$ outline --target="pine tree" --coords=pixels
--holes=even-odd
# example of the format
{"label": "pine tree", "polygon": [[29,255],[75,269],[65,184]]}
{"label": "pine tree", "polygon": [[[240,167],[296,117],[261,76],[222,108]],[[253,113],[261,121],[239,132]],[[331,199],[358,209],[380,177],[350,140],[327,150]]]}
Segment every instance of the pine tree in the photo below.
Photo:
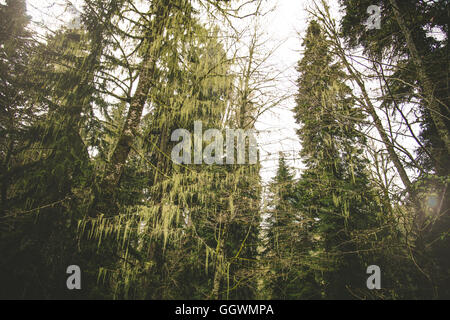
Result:
{"label": "pine tree", "polygon": [[[448,270],[450,261],[441,252],[448,250],[450,243],[446,234],[450,221],[448,213],[448,192],[447,183],[449,171],[449,162],[448,139],[450,130],[449,113],[448,75],[449,69],[448,28],[448,4],[441,1],[380,1],[382,20],[382,28],[378,30],[366,31],[361,23],[366,19],[365,8],[372,4],[370,1],[341,1],[345,13],[341,25],[342,34],[352,47],[361,46],[365,52],[384,73],[380,78],[387,93],[383,104],[392,110],[392,114],[400,114],[409,125],[415,122],[420,123],[421,131],[411,130],[417,145],[417,156],[413,158],[414,166],[420,175],[411,183],[420,202],[424,213],[417,221],[418,226],[414,227],[415,241],[413,253],[415,257],[413,264],[421,265],[419,272],[420,283],[418,291],[410,289],[420,296],[448,296],[448,273],[442,270]],[[440,206],[429,206],[430,197],[442,199]],[[401,114],[401,110],[414,110],[415,116],[410,119]],[[439,33],[444,37],[436,37],[435,33]],[[419,102],[414,105],[410,103],[414,100]],[[391,66],[383,65],[387,60]]]}
{"label": "pine tree", "polygon": [[0,87],[0,163],[1,173],[0,206],[0,216],[5,215],[8,205],[8,190],[12,182],[11,171],[15,164],[17,155],[23,147],[22,139],[24,134],[24,126],[32,120],[33,116],[33,112],[32,108],[25,106],[29,94],[27,89],[32,85],[26,78],[25,73],[32,49],[31,33],[26,28],[29,22],[29,18],[26,14],[26,8],[25,1],[7,1],[6,4],[0,4],[0,17],[2,24],[0,27],[0,76],[1,80]]}
{"label": "pine tree", "polygon": [[[83,29],[69,30],[64,27],[53,35],[46,38],[46,42],[33,46],[33,50],[28,53],[27,66],[21,70],[29,85],[26,89],[22,89],[26,98],[21,106],[16,106],[16,110],[33,110],[32,118],[21,120],[23,134],[21,138],[24,145],[20,150],[15,166],[8,170],[9,178],[15,183],[10,185],[7,195],[9,218],[17,227],[9,230],[1,244],[9,248],[5,256],[5,273],[11,280],[10,295],[25,298],[49,297],[88,297],[95,286],[96,274],[88,266],[96,263],[87,256],[91,253],[80,251],[77,241],[77,222],[86,214],[90,195],[88,190],[91,188],[94,176],[86,143],[88,136],[94,101],[101,102],[96,95],[95,74],[99,69],[100,59],[104,46],[100,27],[92,34]],[[87,282],[94,285],[79,295],[67,291],[64,285],[65,269],[76,259],[85,271]],[[29,273],[29,266],[34,266],[35,272]],[[19,85],[15,84],[15,88],[20,89]],[[17,268],[21,263],[24,268]],[[21,38],[15,34],[17,40]]]}
{"label": "pine tree", "polygon": [[284,155],[280,154],[277,172],[270,185],[269,189],[271,196],[268,215],[266,219],[266,234],[265,251],[263,254],[263,259],[268,261],[269,276],[265,284],[269,291],[271,299],[291,299],[304,298],[311,294],[314,299],[314,294],[311,293],[307,278],[302,273],[301,265],[297,262],[301,259],[301,254],[305,252],[304,248],[308,238],[307,228],[299,216],[295,205],[297,201],[296,195],[294,175],[291,169],[287,164]]}
{"label": "pine tree", "polygon": [[342,66],[329,51],[326,36],[317,22],[311,20],[304,41],[305,53],[298,66],[299,73],[297,103],[294,109],[296,119],[301,126],[298,133],[302,143],[301,155],[306,166],[297,187],[299,194],[298,207],[300,214],[314,221],[310,231],[314,240],[313,249],[317,255],[319,263],[314,268],[322,271],[323,277],[319,282],[323,287],[323,296],[328,299],[343,298],[352,298],[349,289],[364,287],[365,282],[363,277],[365,268],[359,250],[368,245],[358,240],[359,234],[376,226],[379,209],[374,203],[374,195],[365,170],[365,161],[362,157],[364,138],[357,129],[363,119],[362,113],[354,104],[350,89],[345,83],[346,75],[342,70]]}

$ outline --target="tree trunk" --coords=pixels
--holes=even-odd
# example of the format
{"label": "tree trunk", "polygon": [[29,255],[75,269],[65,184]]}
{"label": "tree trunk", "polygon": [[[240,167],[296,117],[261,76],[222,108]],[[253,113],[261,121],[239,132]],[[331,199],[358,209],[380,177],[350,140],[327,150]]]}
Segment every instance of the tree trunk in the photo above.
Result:
{"label": "tree trunk", "polygon": [[411,55],[412,60],[417,70],[417,75],[423,87],[425,99],[426,99],[430,110],[430,114],[442,141],[443,141],[448,153],[450,153],[450,140],[449,131],[442,117],[438,101],[434,98],[434,91],[432,83],[427,74],[421,57],[413,40],[412,35],[403,18],[398,7],[396,0],[389,0],[390,4],[392,5],[394,14],[398,24],[405,38],[408,49]]}
{"label": "tree trunk", "polygon": [[342,59],[347,69],[360,88],[364,98],[364,105],[366,112],[368,112],[373,119],[376,128],[388,152],[390,159],[393,163],[405,187],[416,210],[418,217],[418,224],[421,225],[425,219],[425,213],[415,190],[407,174],[405,169],[400,160],[400,159],[395,151],[393,143],[389,138],[385,131],[380,118],[379,118],[367,92],[364,84],[362,80],[353,70],[344,55]]}
{"label": "tree trunk", "polygon": [[154,77],[157,57],[159,53],[160,44],[156,43],[158,35],[162,34],[171,10],[171,6],[159,3],[160,5],[156,13],[155,22],[152,29],[149,41],[149,48],[145,54],[140,69],[139,80],[136,91],[131,101],[127,116],[123,130],[115,147],[106,170],[106,173],[101,184],[102,186],[102,192],[113,194],[120,180],[135,137],[138,131],[143,111]]}

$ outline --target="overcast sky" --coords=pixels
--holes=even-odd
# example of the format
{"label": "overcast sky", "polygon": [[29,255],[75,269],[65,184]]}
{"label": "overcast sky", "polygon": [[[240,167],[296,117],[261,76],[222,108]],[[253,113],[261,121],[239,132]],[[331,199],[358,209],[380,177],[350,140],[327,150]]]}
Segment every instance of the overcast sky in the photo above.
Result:
{"label": "overcast sky", "polygon": [[[275,4],[275,11],[268,15],[262,25],[267,33],[268,38],[272,39],[274,45],[281,42],[281,46],[275,52],[272,61],[275,63],[278,70],[286,70],[283,75],[281,85],[282,89],[294,95],[297,89],[295,82],[297,79],[296,65],[302,56],[301,38],[305,33],[308,23],[308,15],[306,8],[311,6],[312,1],[306,0],[279,0],[268,2],[272,5]],[[302,166],[298,154],[301,148],[298,137],[295,131],[298,126],[295,122],[291,111],[295,104],[293,97],[285,101],[278,107],[263,115],[257,125],[257,129],[261,130],[260,137],[260,148],[262,155],[262,177],[267,182],[274,175],[278,161],[278,152],[283,152],[289,160],[289,164],[299,170]],[[338,7],[335,1],[331,1],[331,12],[338,15]]]}

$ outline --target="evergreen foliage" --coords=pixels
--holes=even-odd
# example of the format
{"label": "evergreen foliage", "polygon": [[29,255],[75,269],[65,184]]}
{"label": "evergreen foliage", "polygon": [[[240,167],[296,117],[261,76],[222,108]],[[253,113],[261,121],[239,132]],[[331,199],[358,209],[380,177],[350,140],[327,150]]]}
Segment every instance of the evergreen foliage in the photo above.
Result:
{"label": "evergreen foliage", "polygon": [[[247,47],[236,49],[244,41],[235,21],[243,8],[245,17],[260,17],[262,1],[156,0],[84,0],[79,24],[63,25],[41,35],[27,15],[25,0],[6,0],[0,9],[0,299],[448,299],[450,295],[449,221],[449,173],[448,6],[439,1],[377,1],[382,9],[382,29],[368,31],[364,26],[370,1],[341,0],[343,15],[339,27],[331,17],[324,1],[313,10],[302,44],[304,49],[297,66],[298,77],[292,107],[300,143],[302,167],[294,167],[286,154],[280,152],[276,173],[265,189],[259,152],[256,164],[179,164],[171,160],[171,152],[178,142],[171,140],[171,133],[180,128],[194,133],[194,123],[201,121],[204,130],[219,129],[225,142],[227,129],[255,130],[259,115],[285,98],[269,96],[274,82],[263,67],[270,58],[254,31]],[[68,290],[66,268],[71,265],[81,266],[83,290]],[[382,272],[382,290],[370,290],[366,285],[368,265],[380,265]],[[361,48],[370,76],[354,68],[352,51]],[[406,135],[417,150],[412,153],[400,143]],[[367,84],[377,86],[379,93],[368,93]],[[205,137],[200,146],[203,151],[211,144]],[[442,38],[430,36],[429,30],[438,30]],[[254,4],[255,12],[249,13],[245,6]],[[250,141],[245,141],[245,152],[250,154]],[[265,107],[262,101],[278,101]]]}

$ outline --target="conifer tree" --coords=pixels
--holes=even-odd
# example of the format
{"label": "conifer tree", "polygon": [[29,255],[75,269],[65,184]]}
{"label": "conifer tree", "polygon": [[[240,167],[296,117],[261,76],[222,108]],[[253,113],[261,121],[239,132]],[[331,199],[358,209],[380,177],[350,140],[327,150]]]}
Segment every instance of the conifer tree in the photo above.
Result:
{"label": "conifer tree", "polygon": [[364,138],[357,129],[363,119],[362,113],[354,104],[350,89],[345,83],[346,76],[339,61],[336,61],[329,51],[326,36],[317,22],[311,20],[303,44],[306,51],[298,66],[299,73],[297,103],[294,109],[296,119],[301,126],[298,133],[302,143],[301,155],[306,166],[297,187],[299,193],[298,208],[300,214],[314,221],[310,231],[314,240],[313,249],[320,258],[315,268],[323,273],[323,298],[351,298],[349,288],[364,287],[364,274],[365,267],[359,251],[369,244],[358,240],[357,234],[377,226],[377,215],[381,213],[375,202],[374,194],[365,169],[365,161],[362,157]]}
{"label": "conifer tree", "polygon": [[[404,166],[414,168],[418,174],[417,179],[411,179],[411,187],[406,186],[411,198],[416,197],[422,208],[422,214],[413,217],[414,248],[407,251],[412,250],[414,258],[413,269],[417,263],[420,281],[419,290],[412,290],[419,296],[448,296],[448,273],[442,270],[448,270],[450,261],[442,252],[448,250],[450,242],[446,236],[450,221],[448,210],[448,185],[449,164],[448,140],[450,130],[449,113],[448,74],[449,70],[448,27],[448,5],[442,1],[379,1],[382,29],[367,31],[362,23],[367,19],[366,8],[373,3],[369,1],[341,1],[344,11],[341,27],[342,33],[351,48],[361,46],[373,65],[381,72],[378,76],[386,93],[383,99],[383,107],[387,107],[392,113],[392,118],[398,114],[408,126],[411,138],[417,145],[417,154]],[[430,197],[442,199],[439,206],[429,206]],[[412,129],[415,122],[420,123],[420,131]],[[410,118],[404,116],[413,109],[415,115]]]}
{"label": "conifer tree", "polygon": [[[266,219],[266,236],[265,251],[263,255],[263,259],[269,261],[269,276],[265,285],[270,291],[270,299],[284,299],[306,298],[305,291],[309,289],[307,279],[300,274],[301,272],[300,264],[297,262],[302,258],[298,253],[303,251],[300,246],[305,245],[304,241],[307,239],[306,226],[299,227],[306,221],[300,221],[295,204],[297,200],[296,195],[294,175],[291,168],[287,164],[284,155],[280,154],[277,172],[271,183],[270,188],[271,199],[268,205],[269,209],[268,215]],[[303,233],[298,233],[300,229]],[[302,238],[305,234],[306,238]]]}

